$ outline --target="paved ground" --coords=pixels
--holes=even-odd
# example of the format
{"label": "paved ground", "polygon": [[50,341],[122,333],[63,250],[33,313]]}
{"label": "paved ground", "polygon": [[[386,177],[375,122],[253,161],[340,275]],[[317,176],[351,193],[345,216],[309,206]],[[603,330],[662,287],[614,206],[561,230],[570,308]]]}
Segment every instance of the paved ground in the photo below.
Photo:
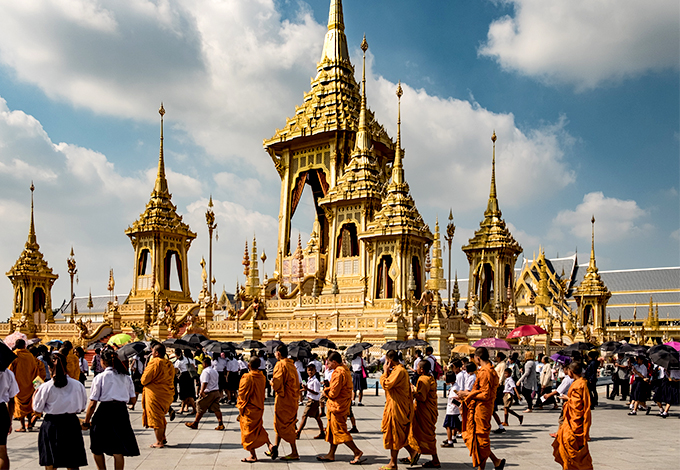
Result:
{"label": "paved ground", "polygon": [[[142,428],[140,406],[130,414],[142,455],[126,460],[127,469],[161,470],[177,469],[206,470],[227,467],[231,470],[258,468],[274,468],[294,470],[305,470],[350,468],[346,462],[351,458],[345,446],[338,454],[339,462],[324,464],[316,461],[315,456],[327,452],[328,444],[311,438],[318,432],[314,423],[308,423],[298,446],[302,458],[300,462],[289,463],[267,460],[257,464],[246,464],[239,461],[247,454],[240,445],[240,434],[234,407],[224,406],[226,431],[215,431],[216,420],[213,415],[207,415],[197,432],[185,427],[183,423],[190,418],[180,416],[168,426],[169,447],[162,449],[150,449],[149,445],[154,442],[152,430]],[[601,400],[602,405],[594,411],[591,450],[595,469],[632,469],[644,467],[657,470],[676,469],[680,460],[680,421],[677,409],[665,420],[653,415],[628,417],[621,401]],[[511,416],[509,431],[502,435],[492,437],[492,449],[498,455],[507,459],[507,469],[559,469],[552,459],[551,439],[548,434],[555,431],[558,413],[551,410],[526,414],[525,423],[521,428]],[[376,468],[387,463],[386,452],[382,446],[380,427],[384,398],[372,395],[365,398],[366,407],[355,407],[360,434],[355,435],[355,441],[369,458],[364,467]],[[23,434],[13,433],[9,436],[8,449],[13,468],[38,469],[37,432]],[[439,449],[444,469],[468,469],[472,467],[465,444],[459,441],[453,449]],[[272,429],[273,402],[268,400],[264,423],[268,431]],[[441,425],[444,419],[445,399],[440,399],[438,438],[443,439],[445,433]],[[88,453],[89,469],[95,468],[89,449],[89,434],[85,432],[85,442]],[[284,443],[282,453],[290,449]],[[109,460],[107,468],[114,468]],[[265,458],[261,450],[258,457]]]}

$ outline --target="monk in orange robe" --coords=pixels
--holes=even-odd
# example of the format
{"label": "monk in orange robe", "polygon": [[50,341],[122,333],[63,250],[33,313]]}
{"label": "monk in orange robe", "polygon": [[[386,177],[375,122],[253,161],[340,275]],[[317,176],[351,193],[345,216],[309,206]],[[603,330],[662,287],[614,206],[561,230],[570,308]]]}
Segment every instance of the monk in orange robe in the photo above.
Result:
{"label": "monk in orange robe", "polygon": [[33,380],[40,375],[44,380],[45,376],[44,367],[25,347],[25,341],[19,338],[15,344],[15,348],[16,359],[12,362],[8,368],[14,373],[19,389],[19,393],[14,397],[15,404],[14,411],[14,418],[19,419],[21,424],[20,428],[16,429],[17,432],[26,432],[25,418],[29,417],[29,423],[33,412],[32,401],[34,390]]}
{"label": "monk in orange robe", "polygon": [[329,354],[327,361],[328,367],[333,371],[330,382],[330,387],[324,389],[323,393],[327,400],[327,420],[326,441],[330,443],[329,452],[324,456],[318,456],[317,460],[324,462],[334,461],[338,445],[343,443],[351,449],[355,457],[349,464],[359,465],[367,460],[354,442],[352,437],[347,428],[347,420],[349,416],[351,403],[353,395],[353,380],[348,368],[344,364],[341,356],[338,352],[334,351]]}
{"label": "monk in orange robe", "polygon": [[381,426],[384,448],[390,450],[390,462],[385,466],[381,467],[381,470],[397,469],[397,458],[399,450],[407,445],[410,426],[414,413],[413,395],[407,370],[400,364],[397,351],[391,350],[386,353],[382,375],[380,379],[380,383],[386,395],[386,399]]}
{"label": "monk in orange robe", "polygon": [[255,356],[250,359],[249,366],[249,372],[241,377],[238,393],[238,398],[236,406],[239,411],[238,419],[241,431],[241,442],[245,450],[250,452],[250,457],[242,459],[242,462],[257,462],[256,449],[266,444],[269,448],[270,453],[275,460],[276,456],[266,431],[263,425],[263,418],[265,397],[266,379],[260,369],[260,358]]}
{"label": "monk in orange robe", "polygon": [[67,340],[63,344],[60,351],[63,354],[67,361],[67,369],[66,371],[68,376],[69,376],[75,380],[79,380],[80,376],[80,364],[79,359],[75,353],[73,346],[71,342]]}
{"label": "monk in orange robe", "polygon": [[421,454],[432,455],[432,460],[423,464],[423,468],[440,468],[441,464],[437,456],[436,427],[438,417],[437,384],[431,373],[431,362],[422,359],[417,366],[418,380],[414,388],[414,418],[411,423],[410,432],[406,448],[411,457],[400,460],[404,463],[408,463],[414,466],[417,462]]}
{"label": "monk in orange robe", "polygon": [[275,366],[271,382],[271,386],[275,393],[274,426],[276,434],[276,442],[274,447],[277,452],[281,439],[289,443],[292,449],[289,455],[281,458],[281,460],[300,460],[296,444],[297,430],[296,428],[299,396],[300,392],[300,382],[298,372],[292,360],[288,358],[288,347],[282,344],[278,346],[275,354],[278,361]]}
{"label": "monk in orange robe", "polygon": [[588,446],[588,440],[591,422],[590,396],[586,380],[582,376],[582,364],[578,362],[572,362],[567,370],[568,375],[574,379],[569,389],[566,401],[563,410],[564,421],[559,428],[557,435],[552,445],[555,461],[561,465],[564,470],[593,470],[593,465]]}
{"label": "monk in orange robe", "polygon": [[498,375],[490,362],[489,351],[483,347],[477,347],[473,359],[478,367],[475,383],[471,391],[460,391],[456,393],[462,401],[462,415],[463,437],[471,455],[473,464],[479,470],[485,469],[487,459],[491,458],[496,470],[500,470],[505,467],[506,459],[498,459],[491,451],[490,442],[491,419],[493,412],[494,404],[499,383]]}
{"label": "monk in orange robe", "polygon": [[156,448],[162,448],[167,443],[165,433],[166,425],[165,414],[168,410],[174,398],[174,385],[175,369],[173,365],[166,357],[166,349],[164,345],[158,344],[153,347],[151,359],[148,363],[141,378],[141,382],[144,388],[142,393],[143,427],[153,427],[157,442],[149,447]]}

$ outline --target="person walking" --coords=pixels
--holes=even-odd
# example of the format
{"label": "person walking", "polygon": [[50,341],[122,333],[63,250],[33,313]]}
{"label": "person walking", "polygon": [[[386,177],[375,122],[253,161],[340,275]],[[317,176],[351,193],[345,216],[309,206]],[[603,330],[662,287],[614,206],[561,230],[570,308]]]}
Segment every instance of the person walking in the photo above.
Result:
{"label": "person walking", "polygon": [[398,451],[407,445],[410,426],[414,413],[413,395],[408,373],[404,366],[400,363],[397,351],[391,350],[386,353],[383,368],[383,373],[380,379],[381,386],[385,392],[385,404],[381,426],[384,448],[390,451],[390,462],[380,470],[387,470],[396,469],[398,465]]}
{"label": "person walking", "polygon": [[598,359],[599,355],[599,351],[590,351],[588,354],[589,361],[584,374],[584,378],[586,379],[591,398],[591,405],[592,409],[598,405],[597,383],[598,371],[600,363]]}
{"label": "person walking", "polygon": [[353,396],[352,405],[360,406],[364,406],[362,402],[363,398],[363,391],[367,389],[367,375],[363,356],[363,352],[358,352],[351,361],[353,384]]}
{"label": "person walking", "polygon": [[276,433],[275,447],[278,448],[282,439],[291,444],[291,453],[280,460],[293,461],[300,460],[296,444],[296,429],[297,415],[300,386],[299,376],[292,360],[288,358],[288,347],[284,344],[277,346],[276,353],[277,362],[274,369],[271,384],[275,394],[274,421],[274,426]]}
{"label": "person walking", "polygon": [[525,351],[525,357],[524,372],[520,379],[516,382],[518,386],[521,386],[521,393],[527,403],[527,409],[523,412],[528,413],[533,412],[532,394],[537,387],[536,364],[534,360],[534,353],[531,351]]}
{"label": "person walking", "polygon": [[178,376],[179,392],[179,398],[181,401],[181,405],[179,413],[182,414],[192,408],[194,414],[196,414],[196,407],[195,402],[196,394],[195,383],[190,372],[191,367],[195,372],[195,361],[185,356],[181,349],[175,349],[175,358],[174,367]]}
{"label": "person walking", "polygon": [[582,376],[582,363],[574,361],[570,364],[567,372],[573,381],[564,404],[564,421],[558,431],[552,445],[554,460],[562,466],[564,470],[592,470],[593,466],[588,446],[589,434],[591,423],[591,412],[590,393],[587,382]]}
{"label": "person walking", "polygon": [[173,365],[166,357],[166,347],[161,344],[156,344],[153,348],[151,358],[147,364],[141,379],[143,387],[142,400],[142,407],[143,411],[142,418],[143,426],[153,428],[157,441],[149,447],[155,448],[163,448],[167,442],[165,432],[167,422],[164,417],[173,402],[175,369]]}
{"label": "person walking", "polygon": [[81,428],[90,430],[90,449],[93,455],[98,470],[106,470],[105,454],[113,456],[115,470],[122,470],[124,466],[124,458],[140,455],[138,444],[130,422],[127,404],[136,402],[136,394],[132,380],[128,373],[128,369],[120,360],[115,352],[107,350],[101,359],[105,370],[94,377],[91,385],[90,400],[83,423]]}
{"label": "person walking", "polygon": [[224,430],[223,417],[220,407],[221,394],[219,388],[219,374],[215,368],[213,363],[210,358],[206,356],[203,360],[204,366],[200,378],[201,387],[199,393],[199,399],[197,403],[197,412],[194,421],[190,423],[185,423],[186,426],[192,429],[198,429],[199,422],[206,412],[210,411],[215,413],[219,425],[214,430]]}
{"label": "person walking", "polygon": [[32,404],[35,388],[33,382],[36,377],[40,377],[44,380],[46,377],[43,366],[26,348],[24,339],[18,339],[15,344],[15,349],[16,359],[10,364],[9,369],[14,375],[20,391],[14,397],[15,406],[14,409],[14,418],[20,420],[20,427],[16,429],[16,432],[26,432],[27,428],[26,423],[26,418],[28,418],[28,429],[31,429],[33,425],[32,416],[34,412]]}
{"label": "person walking", "polygon": [[549,401],[543,399],[543,396],[551,392],[553,387],[552,386],[553,382],[552,377],[552,368],[550,365],[550,358],[544,355],[543,360],[543,365],[539,377],[539,384],[540,391],[537,395],[536,399],[535,408],[542,410],[544,405],[554,405],[554,409],[558,409],[553,397]]}
{"label": "person walking", "polygon": [[104,371],[104,368],[101,363],[101,348],[95,348],[95,354],[93,357],[92,362],[91,369],[93,372],[94,376],[96,376]]}
{"label": "person walking", "polygon": [[67,360],[62,353],[54,353],[50,372],[53,379],[44,383],[37,389],[33,397],[33,409],[39,413],[44,413],[43,422],[40,428],[38,439],[39,464],[47,469],[58,468],[76,469],[87,464],[87,459],[81,427],[77,414],[81,412],[86,408],[88,399],[85,387],[77,380],[67,375]]}
{"label": "person walking", "polygon": [[513,380],[511,371],[507,368],[504,372],[503,388],[504,386],[503,395],[504,419],[502,426],[508,426],[508,419],[510,413],[517,418],[521,426],[523,423],[524,416],[520,415],[511,409],[515,398],[519,393]]}
{"label": "person walking", "polygon": [[78,358],[79,364],[80,372],[78,380],[84,385],[89,371],[89,367],[86,359],[85,358],[85,352],[82,347],[78,346],[80,347],[75,348],[75,353]]}
{"label": "person walking", "polygon": [[352,437],[347,428],[347,421],[350,410],[353,391],[352,375],[344,364],[341,356],[338,352],[334,351],[328,355],[328,366],[332,373],[328,387],[324,387],[324,394],[327,399],[328,417],[328,423],[325,438],[330,445],[328,453],[324,456],[318,456],[317,460],[323,462],[331,462],[335,460],[335,454],[339,445],[344,443],[353,452],[354,458],[350,461],[350,465],[362,465],[367,459],[363,457],[363,453],[355,444]]}
{"label": "person walking", "polygon": [[278,447],[271,444],[269,437],[263,425],[263,419],[265,395],[265,387],[266,379],[259,368],[261,359],[255,356],[249,360],[249,372],[244,375],[240,381],[236,408],[239,412],[238,419],[241,431],[241,440],[243,448],[250,453],[249,457],[243,458],[241,462],[257,462],[256,449],[264,445],[268,446],[268,454],[274,461],[278,455]]}
{"label": "person walking", "polygon": [[10,467],[10,461],[7,450],[7,439],[12,431],[12,418],[14,411],[15,402],[14,398],[19,392],[19,387],[13,372],[7,367],[16,359],[16,355],[4,343],[0,343],[0,470],[8,470]]}
{"label": "person walking", "polygon": [[421,466],[425,468],[442,468],[437,454],[436,433],[436,425],[438,416],[437,393],[437,385],[430,369],[430,361],[424,360],[419,363],[417,371],[419,377],[413,391],[414,403],[414,418],[411,422],[408,443],[405,447],[409,454],[410,458],[401,460],[402,463],[408,463],[412,466],[416,464],[423,453],[429,455],[433,458]]}
{"label": "person walking", "polygon": [[486,461],[490,458],[496,470],[502,470],[505,466],[507,460],[497,458],[491,450],[490,439],[491,420],[498,384],[498,377],[491,364],[488,350],[483,347],[477,347],[473,357],[474,362],[478,365],[477,378],[471,391],[463,391],[457,392],[463,403],[463,437],[471,455],[473,465],[480,470],[484,470],[486,466]]}
{"label": "person walking", "polygon": [[649,382],[647,365],[644,356],[638,356],[636,359],[636,364],[633,365],[632,372],[635,378],[631,391],[631,411],[627,414],[636,416],[638,407],[642,409],[646,409],[648,415],[652,408],[646,406],[646,401],[649,397]]}
{"label": "person walking", "polygon": [[297,439],[299,439],[302,431],[305,427],[306,421],[309,418],[315,419],[319,428],[319,434],[313,438],[316,439],[325,439],[325,433],[319,410],[319,405],[321,394],[321,384],[318,379],[315,365],[310,363],[307,367],[307,381],[303,383],[303,389],[305,389],[307,394],[307,399],[301,420],[297,432]]}
{"label": "person walking", "polygon": [[613,400],[617,395],[621,395],[620,401],[626,401],[630,391],[630,381],[629,360],[624,354],[617,354],[617,357],[614,363],[614,370],[612,376],[613,383],[612,392],[608,399]]}

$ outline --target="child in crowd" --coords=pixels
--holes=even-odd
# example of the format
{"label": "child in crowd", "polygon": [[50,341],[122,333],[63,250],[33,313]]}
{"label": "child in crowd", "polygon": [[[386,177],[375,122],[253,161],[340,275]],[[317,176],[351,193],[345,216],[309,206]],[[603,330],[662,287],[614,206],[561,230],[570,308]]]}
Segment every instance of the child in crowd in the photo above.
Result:
{"label": "child in crowd", "polygon": [[299,438],[308,418],[312,418],[316,420],[319,427],[319,434],[313,438],[316,439],[325,439],[325,434],[322,421],[320,417],[320,411],[319,402],[321,395],[321,384],[317,378],[316,366],[310,363],[306,368],[307,376],[307,380],[303,387],[307,393],[307,399],[301,421],[297,433],[297,437]]}
{"label": "child in crowd", "polygon": [[476,373],[477,367],[474,362],[469,362],[465,365],[464,386],[464,391],[471,391],[475,383],[476,379]]}
{"label": "child in crowd", "polygon": [[521,397],[518,392],[515,382],[512,377],[512,369],[505,369],[504,374],[504,387],[503,394],[504,416],[503,426],[508,426],[508,415],[511,414],[519,420],[521,426],[523,422],[523,417],[510,409],[516,396],[521,402]]}
{"label": "child in crowd", "polygon": [[459,406],[460,402],[456,393],[459,389],[456,382],[457,375],[461,373],[462,362],[459,360],[453,360],[451,367],[453,372],[446,375],[447,386],[450,386],[447,403],[446,414],[444,422],[444,427],[447,432],[447,439],[442,443],[441,447],[446,448],[453,447],[456,442],[456,433],[460,433],[462,429],[462,422],[460,416],[460,411]]}

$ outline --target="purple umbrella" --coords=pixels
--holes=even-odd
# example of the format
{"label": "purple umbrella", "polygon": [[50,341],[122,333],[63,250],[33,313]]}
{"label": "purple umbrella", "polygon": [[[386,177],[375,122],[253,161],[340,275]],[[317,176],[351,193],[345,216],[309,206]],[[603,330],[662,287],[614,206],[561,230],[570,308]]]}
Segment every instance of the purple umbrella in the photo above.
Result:
{"label": "purple umbrella", "polygon": [[554,361],[558,362],[567,363],[571,361],[571,357],[562,355],[558,353],[556,353],[549,357]]}
{"label": "purple umbrella", "polygon": [[471,346],[476,347],[485,347],[491,349],[496,349],[511,350],[512,348],[507,341],[497,338],[485,338],[478,341]]}
{"label": "purple umbrella", "polygon": [[663,344],[673,347],[675,350],[680,351],[680,342],[676,341],[671,341]]}

